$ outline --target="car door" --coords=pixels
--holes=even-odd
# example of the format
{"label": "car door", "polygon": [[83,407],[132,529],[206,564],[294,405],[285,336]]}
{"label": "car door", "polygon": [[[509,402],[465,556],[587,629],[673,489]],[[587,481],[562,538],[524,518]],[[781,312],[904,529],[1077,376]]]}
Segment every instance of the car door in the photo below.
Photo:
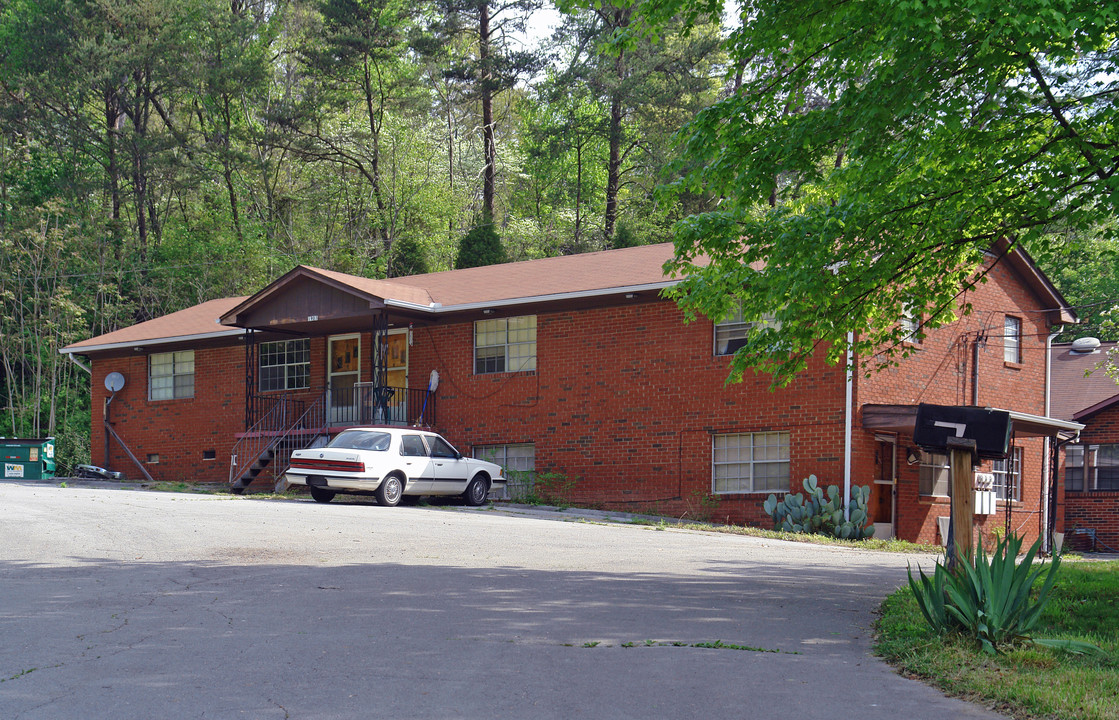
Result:
{"label": "car door", "polygon": [[434,466],[435,481],[432,490],[441,494],[457,494],[465,491],[468,479],[469,465],[446,440],[437,435],[427,437],[431,450],[431,459]]}
{"label": "car door", "polygon": [[424,436],[417,434],[403,434],[401,438],[400,450],[401,460],[404,470],[408,477],[407,490],[408,494],[430,492],[435,478],[434,468]]}

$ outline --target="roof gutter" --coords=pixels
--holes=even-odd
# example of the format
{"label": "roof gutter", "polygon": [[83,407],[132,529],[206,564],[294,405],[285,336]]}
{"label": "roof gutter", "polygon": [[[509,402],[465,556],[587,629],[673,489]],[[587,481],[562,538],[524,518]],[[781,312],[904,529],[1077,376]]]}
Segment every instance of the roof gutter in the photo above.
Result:
{"label": "roof gutter", "polygon": [[187,342],[243,335],[245,329],[238,328],[208,333],[159,338],[152,338],[127,342],[120,342],[101,345],[92,345],[75,348],[60,348],[58,353],[70,355],[119,349],[144,348],[150,345],[164,345],[179,342]]}
{"label": "roof gutter", "polygon": [[476,302],[445,306],[435,303],[432,312],[437,313],[445,313],[516,306],[537,303],[594,298],[604,296],[655,290],[661,290],[679,284],[678,280],[663,281],[663,282],[580,291],[565,293],[513,298],[501,300]]}

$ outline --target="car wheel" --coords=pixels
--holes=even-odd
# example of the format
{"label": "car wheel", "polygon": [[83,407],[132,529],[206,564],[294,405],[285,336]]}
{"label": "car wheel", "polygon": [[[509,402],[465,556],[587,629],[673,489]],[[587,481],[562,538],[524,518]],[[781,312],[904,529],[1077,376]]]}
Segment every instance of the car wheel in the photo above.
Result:
{"label": "car wheel", "polygon": [[310,489],[311,496],[316,502],[323,503],[329,503],[336,495],[335,491],[313,486]]}
{"label": "car wheel", "polygon": [[395,506],[399,503],[403,495],[403,482],[399,476],[393,474],[385,477],[375,491],[375,496],[379,504],[390,507]]}
{"label": "car wheel", "polygon": [[488,493],[488,483],[486,479],[482,477],[475,477],[468,486],[463,496],[466,503],[472,506],[481,506],[486,502]]}

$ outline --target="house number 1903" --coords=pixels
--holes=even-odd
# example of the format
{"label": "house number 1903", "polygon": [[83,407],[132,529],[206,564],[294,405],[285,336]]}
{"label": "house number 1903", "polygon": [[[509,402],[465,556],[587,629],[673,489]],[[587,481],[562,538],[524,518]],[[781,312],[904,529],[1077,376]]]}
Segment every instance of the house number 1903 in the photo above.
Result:
{"label": "house number 1903", "polygon": [[313,322],[318,321],[319,317],[320,316],[314,315],[310,315],[306,318],[308,322]]}

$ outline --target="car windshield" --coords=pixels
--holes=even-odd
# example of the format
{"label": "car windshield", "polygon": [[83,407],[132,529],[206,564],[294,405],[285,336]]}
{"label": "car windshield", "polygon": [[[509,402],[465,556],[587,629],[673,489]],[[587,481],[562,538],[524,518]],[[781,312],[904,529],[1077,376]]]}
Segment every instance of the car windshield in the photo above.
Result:
{"label": "car windshield", "polygon": [[389,433],[360,430],[345,430],[329,442],[326,447],[381,451],[387,451],[390,445],[391,437]]}

